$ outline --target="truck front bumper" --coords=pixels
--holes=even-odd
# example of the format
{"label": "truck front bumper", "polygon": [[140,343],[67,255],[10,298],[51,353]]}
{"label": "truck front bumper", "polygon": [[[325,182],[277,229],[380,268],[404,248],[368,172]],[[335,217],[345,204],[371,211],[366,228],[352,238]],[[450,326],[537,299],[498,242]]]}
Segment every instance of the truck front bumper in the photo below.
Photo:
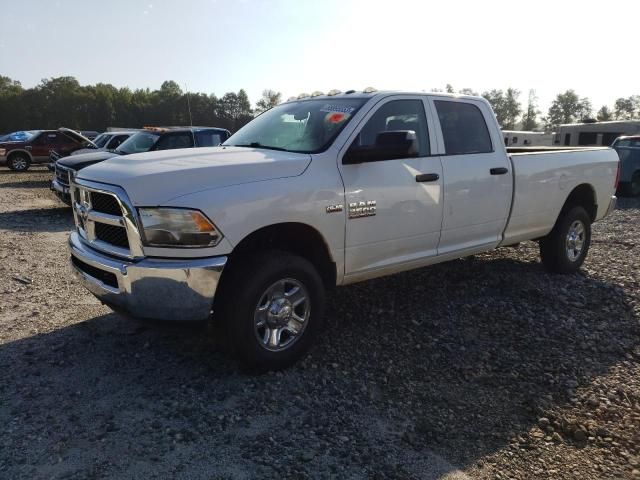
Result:
{"label": "truck front bumper", "polygon": [[146,258],[139,261],[126,261],[101,254],[83,244],[77,232],[73,232],[69,238],[72,267],[84,286],[101,301],[116,310],[137,318],[158,320],[187,321],[205,320],[210,317],[214,298],[227,257],[223,256],[200,259],[188,259],[166,260]]}
{"label": "truck front bumper", "polygon": [[58,178],[54,178],[51,183],[51,189],[61,195],[69,196],[70,193],[69,186],[64,185],[60,183],[57,179]]}

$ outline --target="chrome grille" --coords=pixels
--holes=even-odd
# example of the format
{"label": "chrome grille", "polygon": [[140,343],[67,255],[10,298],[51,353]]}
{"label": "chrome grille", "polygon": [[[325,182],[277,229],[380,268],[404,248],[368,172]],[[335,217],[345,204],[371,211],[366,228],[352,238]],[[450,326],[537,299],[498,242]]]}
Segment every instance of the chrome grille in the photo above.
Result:
{"label": "chrome grille", "polygon": [[91,202],[93,210],[104,213],[118,216],[122,215],[122,211],[118,202],[116,198],[112,195],[99,192],[92,191],[90,194]]}
{"label": "chrome grille", "polygon": [[97,239],[121,248],[129,249],[129,246],[126,229],[124,227],[114,226],[98,222],[94,224],[95,234]]}
{"label": "chrome grille", "polygon": [[58,183],[66,187],[70,186],[69,185],[69,180],[70,170],[60,166],[56,164],[55,167],[55,173]]}
{"label": "chrome grille", "polygon": [[77,230],[83,241],[95,249],[116,256],[130,258],[141,258],[143,254],[135,211],[124,190],[118,187],[81,180],[71,178],[71,191],[73,211]]}

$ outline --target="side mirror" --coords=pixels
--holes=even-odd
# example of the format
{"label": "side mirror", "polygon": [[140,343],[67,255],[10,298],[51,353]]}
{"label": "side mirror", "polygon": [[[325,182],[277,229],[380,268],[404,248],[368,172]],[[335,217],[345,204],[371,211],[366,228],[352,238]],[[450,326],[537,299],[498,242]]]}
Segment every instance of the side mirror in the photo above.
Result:
{"label": "side mirror", "polygon": [[343,158],[343,164],[355,164],[369,162],[408,158],[413,158],[419,156],[419,147],[417,137],[415,131],[411,130],[381,131],[376,137],[375,145],[371,146],[360,146],[353,143]]}

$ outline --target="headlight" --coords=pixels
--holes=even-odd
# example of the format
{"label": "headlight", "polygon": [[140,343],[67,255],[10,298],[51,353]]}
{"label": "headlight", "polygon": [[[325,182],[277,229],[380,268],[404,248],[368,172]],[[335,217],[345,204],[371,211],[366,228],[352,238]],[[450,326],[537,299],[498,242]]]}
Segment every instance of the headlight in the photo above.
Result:
{"label": "headlight", "polygon": [[217,245],[222,240],[222,235],[211,221],[202,213],[196,210],[173,208],[140,208],[139,213],[143,228],[143,239],[145,245],[155,247],[211,247]]}
{"label": "headlight", "polygon": [[0,148],[0,156],[4,156],[6,153],[6,149],[2,148]]}

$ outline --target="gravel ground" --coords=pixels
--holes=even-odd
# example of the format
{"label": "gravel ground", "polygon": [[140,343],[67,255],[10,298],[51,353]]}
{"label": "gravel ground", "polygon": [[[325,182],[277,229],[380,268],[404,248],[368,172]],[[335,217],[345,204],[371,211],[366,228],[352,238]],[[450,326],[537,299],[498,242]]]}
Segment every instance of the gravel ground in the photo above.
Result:
{"label": "gravel ground", "polygon": [[41,168],[16,175],[1,169],[0,178],[0,479],[172,478],[247,479],[251,478],[492,479],[550,478],[569,479],[640,478],[640,220],[640,200],[625,200],[610,218],[595,225],[592,250],[580,274],[556,277],[542,271],[534,243],[343,288],[330,294],[324,335],[309,357],[287,371],[254,377],[243,375],[216,344],[215,335],[205,326],[183,327],[137,323],[112,313],[84,291],[69,273],[65,243],[72,221],[70,212],[48,189],[49,172]]}

